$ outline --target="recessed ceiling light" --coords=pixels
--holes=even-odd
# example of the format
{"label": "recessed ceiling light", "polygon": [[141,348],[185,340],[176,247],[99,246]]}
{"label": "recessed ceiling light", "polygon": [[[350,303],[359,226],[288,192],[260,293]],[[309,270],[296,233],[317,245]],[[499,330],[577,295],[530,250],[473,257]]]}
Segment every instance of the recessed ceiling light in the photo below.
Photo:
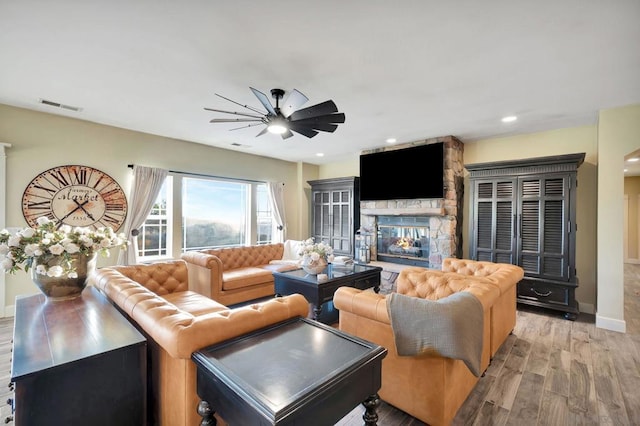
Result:
{"label": "recessed ceiling light", "polygon": [[636,162],[640,160],[640,158],[634,157],[635,158],[631,158],[626,161],[630,162]]}
{"label": "recessed ceiling light", "polygon": [[513,122],[517,120],[517,116],[506,116],[502,118],[501,121],[505,123]]}
{"label": "recessed ceiling light", "polygon": [[390,143],[395,143],[397,141],[396,138],[389,138],[385,140],[387,141],[385,142],[392,144]]}
{"label": "recessed ceiling light", "polygon": [[325,156],[324,155],[324,153],[316,153],[316,156],[321,157]]}

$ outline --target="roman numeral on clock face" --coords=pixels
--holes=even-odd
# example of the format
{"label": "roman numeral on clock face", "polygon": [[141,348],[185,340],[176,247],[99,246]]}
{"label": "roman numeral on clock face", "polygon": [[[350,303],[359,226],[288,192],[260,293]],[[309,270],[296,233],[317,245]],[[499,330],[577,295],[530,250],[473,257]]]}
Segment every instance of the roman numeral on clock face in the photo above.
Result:
{"label": "roman numeral on clock face", "polygon": [[82,185],[86,185],[87,183],[87,170],[82,168],[81,169],[75,170],[74,171],[75,180],[75,184]]}
{"label": "roman numeral on clock face", "polygon": [[51,199],[46,201],[27,203],[27,207],[28,209],[39,210],[49,210],[51,207]]}

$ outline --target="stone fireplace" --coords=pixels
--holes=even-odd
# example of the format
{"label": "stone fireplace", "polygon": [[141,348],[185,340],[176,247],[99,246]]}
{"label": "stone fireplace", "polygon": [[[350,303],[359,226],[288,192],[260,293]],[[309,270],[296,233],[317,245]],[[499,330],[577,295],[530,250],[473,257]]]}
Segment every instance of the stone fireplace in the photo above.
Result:
{"label": "stone fireplace", "polygon": [[432,269],[441,269],[442,259],[449,257],[462,257],[462,213],[464,168],[463,163],[463,143],[453,136],[447,136],[368,151],[366,153],[405,148],[417,145],[444,142],[444,199],[409,199],[360,202],[361,229],[372,233],[371,250],[371,260],[428,267]]}
{"label": "stone fireplace", "polygon": [[429,260],[430,218],[421,216],[377,216],[377,239],[376,248],[378,261],[384,261],[419,266],[429,267]]}

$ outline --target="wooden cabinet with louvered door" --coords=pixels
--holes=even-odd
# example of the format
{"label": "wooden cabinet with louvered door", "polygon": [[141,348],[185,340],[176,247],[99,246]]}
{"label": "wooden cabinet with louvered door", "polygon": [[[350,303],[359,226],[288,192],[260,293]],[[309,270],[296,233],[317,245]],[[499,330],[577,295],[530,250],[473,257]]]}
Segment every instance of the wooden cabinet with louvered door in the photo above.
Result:
{"label": "wooden cabinet with louvered door", "polygon": [[501,162],[465,165],[470,174],[471,191],[470,254],[471,259],[520,265],[525,271],[524,279],[518,284],[518,302],[563,311],[567,319],[575,319],[579,309],[574,295],[578,284],[575,267],[576,207],[577,169],[584,159],[584,153]]}
{"label": "wooden cabinet with louvered door", "polygon": [[477,225],[472,228],[471,239],[471,257],[476,260],[513,264],[517,263],[516,252],[516,240],[514,236],[517,202],[516,204],[517,179],[480,180],[473,182],[473,193],[477,195],[472,207],[474,221]]}
{"label": "wooden cabinet with louvered door", "polygon": [[312,235],[316,242],[324,241],[333,247],[335,255],[353,256],[355,232],[360,226],[359,193],[359,177],[346,177],[307,181],[311,186],[312,212]]}

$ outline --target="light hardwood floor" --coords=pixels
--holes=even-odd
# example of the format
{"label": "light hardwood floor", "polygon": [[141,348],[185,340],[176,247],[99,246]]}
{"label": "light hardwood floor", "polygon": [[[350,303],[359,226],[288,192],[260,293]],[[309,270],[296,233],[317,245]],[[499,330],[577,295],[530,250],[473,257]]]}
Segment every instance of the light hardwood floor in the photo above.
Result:
{"label": "light hardwood floor", "polygon": [[[497,353],[485,375],[480,380],[454,419],[453,425],[515,425],[519,426],[578,425],[640,425],[640,265],[625,264],[625,319],[628,332],[624,334],[596,328],[593,315],[581,314],[575,322],[564,320],[559,313],[519,306],[516,329]],[[10,379],[10,364],[13,318],[2,318],[0,324],[0,423],[12,412],[3,402],[14,395],[7,386]],[[378,411],[380,426],[416,426],[425,424],[383,402]],[[358,407],[339,422],[340,426],[362,425],[363,408]]]}

